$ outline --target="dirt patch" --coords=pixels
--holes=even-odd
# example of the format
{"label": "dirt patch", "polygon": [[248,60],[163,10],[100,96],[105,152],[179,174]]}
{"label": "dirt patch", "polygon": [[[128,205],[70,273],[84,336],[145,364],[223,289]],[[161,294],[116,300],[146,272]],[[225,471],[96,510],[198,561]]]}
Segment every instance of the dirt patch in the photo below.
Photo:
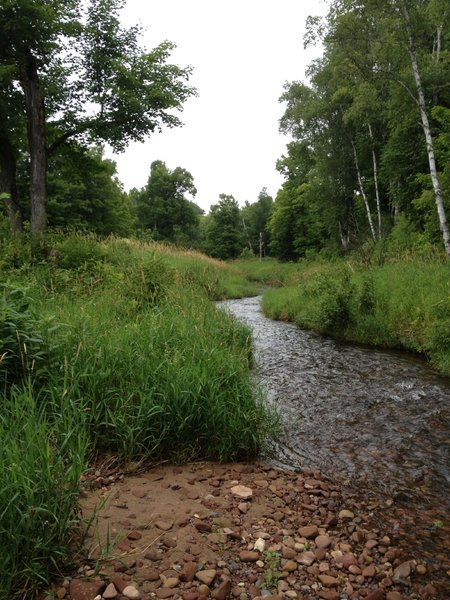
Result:
{"label": "dirt patch", "polygon": [[[99,488],[90,492],[82,502],[84,518],[92,520],[87,546],[87,559],[80,566],[77,574],[56,586],[54,592],[59,599],[86,600],[115,598],[119,600],[180,598],[191,600],[236,598],[242,600],[258,597],[273,597],[293,600],[314,599],[337,600],[341,599],[392,600],[448,598],[450,594],[448,583],[449,558],[439,552],[431,558],[414,557],[414,548],[401,547],[398,509],[392,505],[345,498],[337,486],[317,472],[298,472],[278,470],[267,464],[227,464],[197,463],[183,467],[163,466],[135,476],[96,476],[94,483]],[[441,546],[449,539],[447,530],[439,525],[435,532]]]}

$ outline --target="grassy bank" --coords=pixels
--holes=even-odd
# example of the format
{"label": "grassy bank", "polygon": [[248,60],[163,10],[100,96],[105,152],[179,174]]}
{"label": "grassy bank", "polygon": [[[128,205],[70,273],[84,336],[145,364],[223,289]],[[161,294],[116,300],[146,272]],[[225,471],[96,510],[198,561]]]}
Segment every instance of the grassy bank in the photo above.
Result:
{"label": "grassy bank", "polygon": [[172,248],[114,239],[101,242],[84,236],[55,237],[32,263],[28,246],[4,239],[1,255],[0,324],[1,463],[0,478],[0,530],[2,534],[0,548],[0,598],[10,598],[44,585],[73,554],[73,543],[79,533],[77,503],[79,479],[93,453],[104,452],[115,454],[120,461],[180,461],[199,459],[231,460],[256,456],[277,427],[277,417],[269,413],[249,379],[251,352],[249,331],[215,308],[210,300],[256,293],[254,288],[236,268],[191,252],[176,252]]}
{"label": "grassy bank", "polygon": [[[263,295],[263,311],[272,318],[291,321],[302,327],[350,341],[388,348],[397,348],[425,355],[434,367],[443,374],[450,375],[450,263],[438,260],[427,261],[419,259],[390,263],[379,266],[367,266],[356,260],[343,260],[330,263],[307,262],[283,266],[285,279],[289,284],[279,289],[270,289]],[[255,264],[255,275],[262,268]]]}

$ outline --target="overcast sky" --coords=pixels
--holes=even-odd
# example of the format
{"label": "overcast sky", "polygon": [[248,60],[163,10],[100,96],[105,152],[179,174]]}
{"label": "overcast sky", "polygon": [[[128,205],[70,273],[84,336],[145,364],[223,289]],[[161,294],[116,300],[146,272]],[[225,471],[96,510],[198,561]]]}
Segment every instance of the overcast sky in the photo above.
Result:
{"label": "overcast sky", "polygon": [[171,171],[179,165],[192,173],[198,191],[195,201],[207,212],[210,205],[218,201],[220,193],[232,194],[242,206],[246,200],[253,203],[264,186],[273,197],[283,182],[275,167],[276,160],[283,154],[288,140],[278,133],[278,122],[284,107],[278,102],[285,81],[305,79],[305,67],[321,52],[319,47],[305,52],[302,39],[307,15],[325,14],[326,4],[321,0],[128,0],[122,13],[125,26],[140,23],[146,30],[142,42],[148,50],[168,39],[178,45],[169,61],[184,67],[190,65],[195,68],[191,82],[197,89],[199,96],[188,100],[180,116],[185,126],[154,134],[145,144],[132,143],[124,153],[117,155],[107,154],[117,162],[119,178],[126,189],[145,186],[153,160],[163,160]]}

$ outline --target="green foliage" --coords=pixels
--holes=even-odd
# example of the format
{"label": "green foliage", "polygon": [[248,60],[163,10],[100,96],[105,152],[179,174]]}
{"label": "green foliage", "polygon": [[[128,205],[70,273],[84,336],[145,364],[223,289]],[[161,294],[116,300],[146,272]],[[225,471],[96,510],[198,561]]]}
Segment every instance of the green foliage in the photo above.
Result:
{"label": "green foliage", "polygon": [[12,387],[11,393],[2,397],[2,410],[0,416],[0,464],[0,526],[2,542],[0,546],[0,598],[8,598],[30,596],[47,584],[59,573],[62,566],[67,566],[76,550],[76,541],[79,534],[79,520],[78,502],[80,477],[86,467],[87,447],[83,426],[83,413],[65,397],[51,399],[43,395],[37,395],[26,381],[23,386]]}
{"label": "green foliage", "polygon": [[264,588],[269,590],[276,587],[281,575],[280,569],[281,567],[281,556],[279,552],[271,551],[265,551],[264,553],[265,563],[266,569],[264,577]]}
{"label": "green foliage", "polygon": [[221,194],[218,204],[211,206],[205,234],[204,249],[210,256],[224,260],[237,258],[245,245],[243,228],[238,203],[232,195]]}
{"label": "green foliage", "polygon": [[195,196],[196,192],[192,175],[182,167],[177,167],[172,171],[167,168],[163,161],[154,161],[151,166],[151,170],[147,186],[140,190],[134,190],[129,194],[135,203],[140,227],[149,232],[155,241],[169,241],[181,246],[190,246],[199,239],[199,216],[203,211],[187,198],[186,193]]}
{"label": "green foliage", "polygon": [[443,197],[443,208],[448,214],[450,182],[449,168],[448,109],[450,101],[448,82],[448,15],[443,2],[402,2],[378,3],[369,1],[337,0],[330,3],[328,16],[322,20],[310,18],[305,43],[310,43],[315,35],[323,44],[323,56],[308,67],[309,84],[295,81],[285,84],[281,100],[285,108],[280,124],[281,131],[290,134],[293,139],[277,166],[286,180],[276,199],[270,227],[272,237],[271,248],[276,257],[286,260],[297,259],[310,250],[352,251],[370,239],[379,241],[388,233],[400,211],[408,218],[413,236],[419,234],[424,242],[441,245],[446,219],[437,215],[436,206],[439,202],[431,182],[424,123],[419,112],[417,82],[413,75],[411,58],[415,55],[433,139]]}
{"label": "green foliage", "polygon": [[353,292],[353,287],[348,273],[344,272],[343,274],[331,276],[332,275],[318,275],[314,283],[307,289],[307,294],[316,298],[317,304],[317,311],[315,317],[321,328],[325,332],[333,331],[338,333],[345,330],[351,322],[352,317],[350,304]]}
{"label": "green foliage", "polygon": [[10,284],[0,283],[0,389],[23,380],[30,376],[41,376],[44,368],[48,369],[51,364],[50,354],[45,332],[50,326],[50,320],[40,317],[33,313],[29,306],[33,299],[27,294],[27,289]]}
{"label": "green foliage", "polygon": [[300,326],[348,340],[383,347],[400,348],[426,355],[438,370],[446,374],[450,374],[450,311],[449,266],[442,255],[436,259],[428,255],[424,261],[420,254],[402,261],[384,262],[381,266],[353,261],[339,267],[325,263],[306,263],[298,267],[299,284],[265,292],[262,309],[271,317],[295,322]]}
{"label": "green foliage", "polygon": [[66,237],[56,245],[55,259],[58,266],[63,269],[88,269],[94,267],[100,261],[105,258],[106,254],[105,250],[101,247],[95,237],[89,237],[75,234]]}
{"label": "green foliage", "polygon": [[268,254],[270,245],[270,233],[268,229],[268,223],[273,207],[273,199],[268,194],[265,187],[260,193],[257,201],[251,204],[247,202],[241,210],[241,216],[244,227],[244,235],[248,244],[248,249],[256,255],[260,255],[260,245],[263,257]]}
{"label": "green foliage", "polygon": [[131,234],[134,224],[134,219],[128,197],[123,191],[116,177],[116,166],[112,161],[103,159],[101,148],[87,150],[74,142],[61,148],[59,153],[50,158],[48,180],[48,218],[50,227],[63,227],[92,232],[102,235],[114,234],[124,236]]}
{"label": "green foliage", "polygon": [[[187,83],[192,70],[168,63],[174,45],[166,40],[148,53],[139,46],[140,27],[123,28],[121,24],[120,12],[123,6],[122,0],[92,0],[83,4],[75,0],[36,2],[6,0],[0,6],[0,76],[1,80],[0,107],[2,112],[0,165],[8,180],[0,191],[12,194],[16,188],[16,160],[33,180],[31,202],[35,210],[31,211],[31,230],[41,232],[46,224],[45,192],[47,161],[53,194],[52,219],[59,220],[64,214],[64,204],[70,204],[70,216],[75,217],[77,227],[93,207],[92,230],[104,233],[118,232],[125,235],[130,225],[125,205],[111,181],[106,182],[105,173],[86,173],[89,187],[97,187],[93,205],[91,196],[78,172],[70,186],[75,195],[81,195],[82,202],[77,208],[59,180],[67,175],[67,165],[56,156],[70,139],[77,139],[77,145],[85,148],[92,143],[108,142],[115,151],[123,151],[130,141],[142,141],[157,129],[182,125],[177,113],[188,98],[197,92]],[[104,221],[98,218],[95,201],[113,209]],[[42,159],[30,172],[29,156]],[[25,110],[25,104],[38,107],[37,111]],[[36,135],[27,138],[27,129],[32,128]],[[44,217],[35,222],[38,213]],[[98,185],[102,179],[106,185]],[[38,195],[34,188],[42,190]]]}

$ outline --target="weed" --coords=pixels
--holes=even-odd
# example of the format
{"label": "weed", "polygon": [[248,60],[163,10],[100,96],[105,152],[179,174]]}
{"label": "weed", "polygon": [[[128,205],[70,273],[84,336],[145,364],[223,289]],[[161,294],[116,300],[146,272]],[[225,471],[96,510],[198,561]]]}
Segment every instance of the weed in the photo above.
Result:
{"label": "weed", "polygon": [[281,556],[278,552],[272,551],[265,551],[264,554],[265,559],[266,569],[264,576],[264,580],[263,587],[270,590],[277,587],[278,581],[281,575],[280,570],[281,560]]}

